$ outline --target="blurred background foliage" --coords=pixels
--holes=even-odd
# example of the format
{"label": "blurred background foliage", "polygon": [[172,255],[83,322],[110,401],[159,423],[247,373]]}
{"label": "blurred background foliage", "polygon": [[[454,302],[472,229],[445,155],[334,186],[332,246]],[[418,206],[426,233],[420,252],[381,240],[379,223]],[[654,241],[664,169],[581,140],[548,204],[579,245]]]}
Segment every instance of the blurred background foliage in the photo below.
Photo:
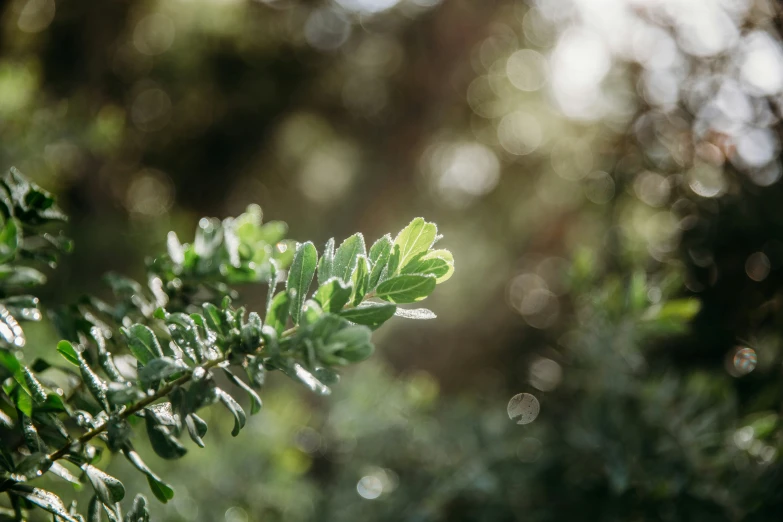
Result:
{"label": "blurred background foliage", "polygon": [[[265,391],[265,409],[238,439],[213,429],[208,447],[161,469],[178,491],[173,503],[153,506],[158,520],[293,521],[328,520],[496,521],[515,520],[774,520],[783,510],[783,356],[781,352],[783,237],[780,147],[783,70],[780,5],[772,0],[237,0],[102,1],[12,0],[2,4],[0,54],[0,157],[61,197],[76,248],[52,277],[41,302],[51,308],[88,293],[107,294],[97,275],[110,269],[140,277],[147,253],[162,250],[168,229],[187,235],[201,215],[225,217],[258,202],[268,218],[288,221],[291,237],[318,243],[359,230],[372,238],[401,227],[417,214],[437,222],[457,262],[457,274],[430,299],[439,320],[378,331],[379,354],[345,375],[331,398],[316,398],[278,378]],[[52,356],[57,338],[46,325],[29,332],[31,350]],[[119,461],[108,466],[134,491],[147,487]],[[520,392],[525,412],[505,407]],[[263,295],[243,295],[249,306],[261,307]]]}

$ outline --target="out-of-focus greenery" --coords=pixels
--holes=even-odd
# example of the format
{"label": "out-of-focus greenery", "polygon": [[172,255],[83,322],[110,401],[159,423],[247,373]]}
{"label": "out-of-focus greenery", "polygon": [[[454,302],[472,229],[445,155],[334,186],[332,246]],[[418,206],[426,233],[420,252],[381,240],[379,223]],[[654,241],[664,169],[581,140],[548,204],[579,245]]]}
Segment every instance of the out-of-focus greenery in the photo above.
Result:
{"label": "out-of-focus greenery", "polygon": [[[289,221],[294,239],[343,237],[357,229],[372,237],[402,226],[400,215],[422,215],[441,224],[460,267],[430,306],[440,319],[421,328],[379,331],[379,350],[365,366],[345,375],[331,398],[303,401],[298,391],[272,379],[264,411],[246,428],[259,435],[236,440],[211,432],[212,445],[171,466],[167,479],[186,488],[159,512],[169,520],[569,520],[772,520],[783,510],[781,302],[783,239],[780,146],[783,63],[779,4],[771,0],[448,0],[199,0],[94,3],[21,0],[3,6],[0,57],[0,156],[63,197],[77,247],[40,297],[49,308],[101,289],[94,275],[112,269],[138,276],[144,254],[161,249],[166,230],[188,231],[201,215],[231,216],[257,202],[268,216]],[[538,418],[523,426],[509,419],[505,405],[520,392],[533,395],[541,406]],[[28,349],[51,354],[55,334],[43,329],[28,332]],[[249,308],[262,306],[265,296],[244,293]],[[132,485],[121,462],[108,468]]]}

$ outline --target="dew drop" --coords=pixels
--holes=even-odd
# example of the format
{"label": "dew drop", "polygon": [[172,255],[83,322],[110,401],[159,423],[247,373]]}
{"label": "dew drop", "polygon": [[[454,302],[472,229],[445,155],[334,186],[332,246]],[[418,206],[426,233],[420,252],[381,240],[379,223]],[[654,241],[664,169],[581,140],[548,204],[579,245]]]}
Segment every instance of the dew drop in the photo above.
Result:
{"label": "dew drop", "polygon": [[528,424],[534,421],[538,416],[540,409],[539,401],[532,395],[527,393],[521,393],[512,397],[509,402],[507,407],[507,411],[510,419],[515,420],[521,425]]}
{"label": "dew drop", "polygon": [[750,373],[755,369],[757,362],[757,353],[751,348],[745,347],[740,349],[735,353],[733,361],[734,366],[737,371],[744,375]]}

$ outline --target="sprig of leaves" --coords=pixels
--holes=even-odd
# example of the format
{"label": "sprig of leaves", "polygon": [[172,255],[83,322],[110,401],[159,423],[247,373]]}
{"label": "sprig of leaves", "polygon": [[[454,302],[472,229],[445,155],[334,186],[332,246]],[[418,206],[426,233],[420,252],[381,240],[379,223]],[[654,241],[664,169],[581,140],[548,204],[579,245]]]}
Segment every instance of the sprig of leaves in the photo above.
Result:
{"label": "sprig of leaves", "polygon": [[[88,507],[88,520],[122,520],[123,484],[95,466],[104,448],[123,455],[131,465],[145,475],[154,496],[163,503],[173,498],[174,491],[140,458],[134,447],[133,419],[141,418],[153,450],[164,459],[179,459],[188,452],[179,439],[185,432],[201,448],[209,427],[197,411],[219,402],[233,417],[232,435],[237,436],[246,424],[248,415],[235,395],[248,395],[251,416],[262,409],[259,393],[268,371],[279,370],[316,393],[327,394],[339,378],[338,367],[360,362],[373,354],[371,332],[396,315],[426,320],[435,316],[427,309],[397,311],[400,304],[420,302],[453,273],[453,258],[449,252],[432,248],[439,238],[435,225],[417,217],[393,239],[386,234],[367,250],[362,234],[351,235],[338,246],[330,239],[320,256],[312,242],[296,243],[285,239],[286,226],[279,222],[263,223],[260,208],[253,206],[236,219],[201,219],[192,243],[183,244],[172,231],[167,239],[167,252],[149,261],[146,286],[117,274],[106,276],[116,298],[111,304],[89,296],[53,314],[54,322],[64,338],[56,348],[68,364],[62,368],[76,384],[62,396],[53,392],[45,374],[50,364],[40,361],[26,368],[8,348],[21,347],[17,316],[39,315],[35,298],[6,298],[0,308],[0,334],[10,332],[5,351],[0,349],[0,366],[6,373],[3,400],[15,410],[3,415],[21,433],[25,448],[2,450],[3,487],[19,515],[35,506],[51,512],[57,520],[84,520],[73,507],[68,510],[56,494],[32,487],[27,483],[50,471],[64,480],[89,483],[95,493]],[[63,214],[54,208],[52,197],[12,172],[4,183],[6,227],[0,231],[0,259],[17,262],[36,236],[33,229]],[[261,314],[233,306],[234,284],[267,284],[268,303]],[[145,520],[149,517],[145,498],[139,495],[124,520]],[[0,266],[0,288],[14,288],[21,275],[3,279]],[[33,268],[9,265],[8,273],[17,274]]]}

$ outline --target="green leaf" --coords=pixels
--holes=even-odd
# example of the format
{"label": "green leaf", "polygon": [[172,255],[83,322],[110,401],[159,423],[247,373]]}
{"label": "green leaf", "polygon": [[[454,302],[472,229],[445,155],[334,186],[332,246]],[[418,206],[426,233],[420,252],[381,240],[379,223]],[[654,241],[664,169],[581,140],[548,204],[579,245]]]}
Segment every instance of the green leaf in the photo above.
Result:
{"label": "green leaf", "polygon": [[112,405],[122,405],[137,401],[145,397],[145,394],[135,386],[128,382],[116,383],[118,382],[108,383],[107,392],[107,398]]}
{"label": "green leaf", "polygon": [[143,364],[148,364],[150,360],[164,355],[157,338],[152,330],[147,326],[140,324],[135,324],[128,328],[122,330],[127,340],[129,348],[134,357]]}
{"label": "green leaf", "polygon": [[269,260],[269,272],[267,280],[267,292],[266,311],[268,312],[271,306],[277,286],[278,281],[277,280],[278,268],[276,260]]}
{"label": "green leaf", "polygon": [[83,357],[79,353],[79,362],[80,372],[82,376],[82,380],[87,387],[92,396],[96,399],[103,409],[108,412],[111,409],[106,395],[107,389],[107,383],[97,375],[89,366]]}
{"label": "green leaf", "polygon": [[44,404],[47,399],[47,394],[42,385],[30,370],[30,369],[22,365],[21,370],[23,375],[25,384],[36,404]]}
{"label": "green leaf", "polygon": [[13,316],[20,320],[39,322],[43,317],[39,309],[39,299],[31,295],[20,295],[5,298],[2,302],[10,311]]}
{"label": "green leaf", "polygon": [[17,465],[15,471],[18,474],[30,479],[36,478],[40,476],[44,473],[50,470],[53,463],[45,452],[35,452],[25,456]]}
{"label": "green leaf", "polygon": [[102,522],[103,505],[95,494],[91,499],[88,505],[87,516],[87,522]]}
{"label": "green leaf", "polygon": [[263,325],[259,315],[255,312],[251,312],[248,317],[248,322],[241,327],[241,345],[237,348],[244,353],[252,353],[258,348],[261,341],[261,332]]}
{"label": "green leaf", "polygon": [[125,495],[125,489],[122,483],[118,479],[91,465],[85,464],[82,468],[100,500],[105,504],[111,505],[118,502],[122,501]]}
{"label": "green leaf", "polygon": [[287,291],[281,291],[275,296],[267,313],[265,321],[266,325],[271,327],[276,331],[279,336],[284,331],[287,325],[287,319],[289,314],[291,298]]}
{"label": "green leaf", "polygon": [[17,386],[12,397],[15,406],[27,417],[31,417],[33,409],[33,401],[31,396],[25,389],[20,386]]}
{"label": "green leaf", "polygon": [[399,270],[401,253],[400,252],[400,246],[395,244],[392,248],[392,251],[390,255],[389,260],[386,267],[383,271],[381,275],[380,280],[382,282],[389,279],[394,276],[398,275]]}
{"label": "green leaf", "polygon": [[45,275],[39,271],[30,267],[20,266],[0,265],[0,280],[5,285],[11,287],[30,287],[43,285],[47,280]]}
{"label": "green leaf", "polygon": [[206,347],[204,341],[200,336],[198,326],[192,317],[184,313],[177,312],[166,315],[166,321],[170,333],[174,341],[184,352],[189,358],[195,362],[202,362],[206,356]]}
{"label": "green leaf", "polygon": [[147,434],[152,447],[156,454],[165,459],[172,460],[180,458],[188,451],[181,444],[167,426],[163,425],[148,407],[145,411],[145,422]]}
{"label": "green leaf", "polygon": [[316,271],[317,257],[317,252],[311,241],[298,245],[289,273],[286,288],[289,292],[293,291],[293,298],[290,305],[290,311],[294,324],[299,324],[302,306],[306,298],[309,288]]}
{"label": "green leaf", "polygon": [[11,217],[7,219],[0,229],[0,264],[10,260],[15,256],[22,239],[22,231],[20,226],[18,226],[16,219]]}
{"label": "green leaf", "polygon": [[27,385],[25,381],[21,363],[12,352],[4,350],[0,350],[0,366],[4,367],[14,378],[19,385],[27,387]]}
{"label": "green leaf", "polygon": [[418,256],[407,264],[401,271],[402,274],[413,274],[432,275],[436,276],[436,283],[439,284],[449,279],[453,273],[454,269],[453,262],[453,257],[449,251],[445,250],[438,250],[427,252]]}
{"label": "green leaf", "polygon": [[354,308],[344,310],[338,313],[340,316],[352,322],[363,325],[372,326],[376,326],[382,324],[394,315],[397,308],[396,305],[389,303],[366,303],[361,306]]}
{"label": "green leaf", "polygon": [[309,371],[300,364],[286,359],[282,364],[281,369],[284,373],[293,379],[301,383],[312,391],[321,395],[328,395],[332,392],[327,386],[320,381]]}
{"label": "green leaf", "polygon": [[396,276],[385,281],[378,286],[376,290],[377,297],[384,300],[395,303],[412,303],[425,297],[433,291],[436,285],[436,277],[433,275],[421,275],[410,274]]}
{"label": "green leaf", "polygon": [[213,303],[204,303],[202,306],[206,323],[208,327],[223,337],[228,331],[229,327],[226,322],[224,314],[221,314],[219,309]]}
{"label": "green leaf", "polygon": [[181,360],[168,357],[162,357],[151,360],[147,365],[140,368],[138,374],[139,380],[144,384],[144,388],[147,387],[146,383],[150,383],[164,379],[181,372],[189,370],[189,366]]}
{"label": "green leaf", "polygon": [[49,491],[23,484],[16,484],[8,488],[12,493],[21,497],[38,507],[60,518],[66,522],[78,522],[78,520],[70,515],[63,502],[57,495]]}
{"label": "green leaf", "polygon": [[316,322],[324,313],[319,303],[309,298],[303,305],[302,314],[300,320],[300,326],[308,325]]}
{"label": "green leaf", "polygon": [[73,484],[80,484],[79,479],[75,476],[64,466],[54,461],[49,469],[49,472],[64,480]]}
{"label": "green leaf", "polygon": [[194,413],[186,414],[185,420],[187,429],[191,438],[199,447],[204,448],[205,445],[202,439],[206,434],[208,428],[207,424],[204,420]]}
{"label": "green leaf", "polygon": [[352,288],[346,285],[338,278],[332,278],[320,285],[315,293],[314,298],[320,305],[322,309],[325,313],[335,313],[341,310],[348,302],[352,292]]}
{"label": "green leaf", "polygon": [[411,223],[400,232],[395,239],[394,244],[400,247],[400,256],[399,267],[405,268],[408,262],[420,253],[427,252],[433,244],[437,236],[437,228],[435,224],[427,222],[421,217],[413,219]]}
{"label": "green leaf", "polygon": [[79,366],[80,362],[80,358],[72,344],[66,340],[61,340],[57,345],[57,351],[68,361],[75,365]]}
{"label": "green leaf", "polygon": [[370,329],[365,326],[357,325],[353,325],[341,329],[328,338],[327,344],[321,346],[319,352],[319,356],[325,363],[333,365],[345,365],[361,361],[369,357],[373,352],[374,348],[370,341],[371,335]]}
{"label": "green leaf", "polygon": [[339,247],[335,253],[332,274],[332,276],[338,277],[347,282],[349,281],[357,261],[358,255],[366,255],[365,243],[362,234],[358,233],[346,239]]}
{"label": "green leaf", "polygon": [[165,504],[174,497],[174,492],[172,488],[164,482],[149,468],[135,451],[129,448],[126,448],[121,451],[133,466],[146,475],[150,487],[153,493],[158,500]]}
{"label": "green leaf", "polygon": [[374,289],[380,281],[381,276],[388,263],[392,251],[393,245],[390,235],[387,234],[376,241],[371,247],[369,251],[369,259],[372,269],[370,274],[369,285],[370,290]]}
{"label": "green leaf", "polygon": [[[139,493],[135,498],[130,511],[126,515],[125,522],[150,522],[150,514],[147,507],[147,499]],[[172,492],[172,496],[167,498],[169,499],[173,497],[173,490]]]}
{"label": "green leaf", "polygon": [[219,400],[220,400],[232,414],[234,418],[234,426],[231,432],[232,436],[237,436],[246,423],[246,416],[244,411],[236,400],[231,395],[219,388],[216,388],[215,391]]}
{"label": "green leaf", "polygon": [[[263,357],[252,355],[247,358],[247,364],[244,366],[251,386],[256,388],[260,388],[265,384],[266,369],[263,361]],[[272,353],[273,350],[269,349],[269,343],[265,337],[265,346],[268,352]],[[276,335],[274,341],[276,344]]]}
{"label": "green leaf", "polygon": [[333,271],[335,248],[335,243],[334,238],[330,238],[326,243],[323,254],[319,261],[317,269],[317,277],[319,285],[323,284],[335,275]]}
{"label": "green leaf", "polygon": [[222,369],[230,381],[236,386],[244,390],[249,396],[251,403],[251,407],[250,411],[251,415],[258,413],[262,407],[262,402],[258,394],[246,383],[230,371],[227,369]]}
{"label": "green leaf", "polygon": [[352,306],[357,306],[362,301],[369,290],[369,285],[370,269],[368,259],[363,255],[359,255],[357,258],[356,265],[352,274],[351,279],[353,290],[351,300]]}

